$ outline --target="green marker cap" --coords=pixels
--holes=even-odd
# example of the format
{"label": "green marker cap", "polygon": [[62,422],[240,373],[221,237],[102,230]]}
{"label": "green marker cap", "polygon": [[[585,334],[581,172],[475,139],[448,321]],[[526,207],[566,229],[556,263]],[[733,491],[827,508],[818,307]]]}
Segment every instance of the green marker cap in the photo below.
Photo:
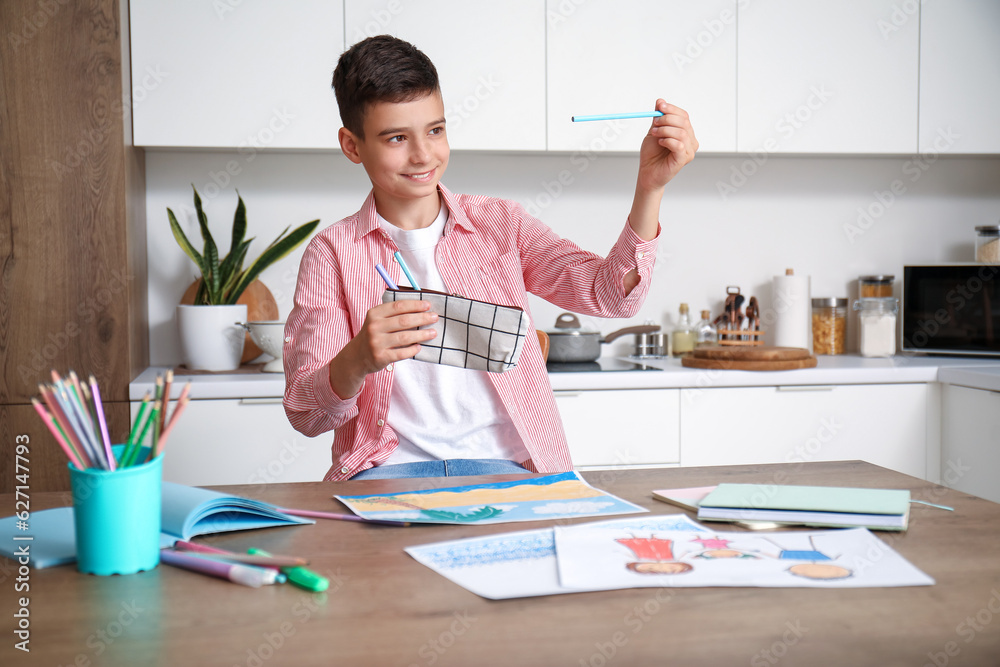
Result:
{"label": "green marker cap", "polygon": [[[304,589],[314,592],[321,592],[327,590],[329,586],[329,580],[326,578],[302,566],[288,567],[281,568],[281,572],[287,575],[288,581]],[[270,556],[271,554],[261,549],[253,548],[249,548],[248,553],[252,555]]]}
{"label": "green marker cap", "polygon": [[312,592],[319,592],[327,590],[329,583],[328,579],[312,571],[300,566],[296,567],[286,568],[282,570],[287,576],[290,582]]}

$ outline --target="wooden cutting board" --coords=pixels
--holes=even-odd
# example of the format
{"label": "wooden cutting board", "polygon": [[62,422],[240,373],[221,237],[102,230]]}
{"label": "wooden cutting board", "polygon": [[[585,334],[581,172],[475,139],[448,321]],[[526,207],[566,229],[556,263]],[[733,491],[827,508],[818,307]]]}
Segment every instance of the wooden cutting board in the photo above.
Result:
{"label": "wooden cutting board", "polygon": [[693,352],[694,358],[709,359],[742,360],[755,361],[779,361],[807,359],[811,356],[806,348],[763,346],[729,346],[717,345],[696,348]]}
{"label": "wooden cutting board", "polygon": [[814,367],[818,364],[816,357],[809,354],[808,350],[801,348],[761,346],[757,347],[719,346],[696,348],[691,356],[682,357],[682,366],[692,368],[731,370],[751,370],[766,371],[789,370]]}

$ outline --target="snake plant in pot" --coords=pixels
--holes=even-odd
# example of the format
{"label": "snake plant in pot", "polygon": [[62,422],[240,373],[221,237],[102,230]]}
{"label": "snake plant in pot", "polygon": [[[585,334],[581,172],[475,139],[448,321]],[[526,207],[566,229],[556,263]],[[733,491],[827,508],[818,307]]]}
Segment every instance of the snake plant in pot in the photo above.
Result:
{"label": "snake plant in pot", "polygon": [[234,370],[240,365],[246,331],[238,324],[247,320],[247,305],[236,303],[264,270],[290,253],[311,235],[321,221],[315,219],[292,230],[290,225],[248,266],[244,266],[249,248],[254,238],[246,239],[247,217],[245,204],[237,191],[238,202],[232,226],[229,252],[221,258],[219,249],[209,229],[208,221],[198,191],[194,189],[194,204],[203,243],[200,253],[187,237],[172,210],[167,208],[170,226],[175,240],[200,271],[200,278],[192,305],[176,306],[182,353],[186,367],[196,370]]}

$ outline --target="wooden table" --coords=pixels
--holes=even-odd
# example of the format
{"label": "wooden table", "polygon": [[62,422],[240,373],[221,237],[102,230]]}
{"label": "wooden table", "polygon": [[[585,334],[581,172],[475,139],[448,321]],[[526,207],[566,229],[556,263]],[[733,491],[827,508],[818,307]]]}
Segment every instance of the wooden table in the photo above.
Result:
{"label": "wooden table", "polygon": [[[651,498],[650,489],[744,482],[910,488],[914,497],[955,507],[954,513],[914,504],[908,533],[876,533],[938,583],[928,587],[823,590],[750,588],[634,589],[497,601],[483,600],[413,560],[401,550],[407,546],[476,535],[540,527],[552,522],[471,526],[386,527],[339,521],[210,536],[203,541],[237,551],[255,545],[274,552],[310,557],[312,568],[332,579],[329,591],[315,595],[289,585],[252,589],[162,565],[151,572],[111,577],[81,575],[71,565],[29,572],[30,592],[15,593],[17,572],[11,561],[0,558],[1,665],[347,665],[685,665],[1000,665],[1000,505],[859,461],[749,466],[606,471],[584,474],[591,483],[663,515],[681,511]],[[287,484],[224,487],[225,491],[294,507],[340,511],[334,493],[378,493],[511,478],[496,477]],[[30,655],[14,650],[17,597],[30,596]],[[32,511],[67,504],[62,494],[39,493],[31,497]],[[0,514],[13,513],[13,495],[0,496]]]}

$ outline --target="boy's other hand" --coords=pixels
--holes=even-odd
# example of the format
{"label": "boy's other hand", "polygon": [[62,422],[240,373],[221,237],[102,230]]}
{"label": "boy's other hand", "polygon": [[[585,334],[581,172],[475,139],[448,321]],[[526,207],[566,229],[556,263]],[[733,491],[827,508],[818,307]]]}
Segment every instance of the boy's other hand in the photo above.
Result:
{"label": "boy's other hand", "polygon": [[650,128],[641,145],[638,185],[641,190],[652,191],[663,187],[687,164],[693,160],[699,145],[689,118],[686,111],[659,98],[654,108],[664,114],[654,118]]}
{"label": "boy's other hand", "polygon": [[420,349],[420,344],[436,337],[436,330],[418,328],[430,325],[438,320],[438,315],[431,310],[429,302],[417,300],[400,300],[377,305],[367,312],[366,319],[358,333],[329,364],[329,377],[331,387],[338,396],[345,399],[357,394],[363,385],[365,376],[383,369],[392,363],[414,357]]}

